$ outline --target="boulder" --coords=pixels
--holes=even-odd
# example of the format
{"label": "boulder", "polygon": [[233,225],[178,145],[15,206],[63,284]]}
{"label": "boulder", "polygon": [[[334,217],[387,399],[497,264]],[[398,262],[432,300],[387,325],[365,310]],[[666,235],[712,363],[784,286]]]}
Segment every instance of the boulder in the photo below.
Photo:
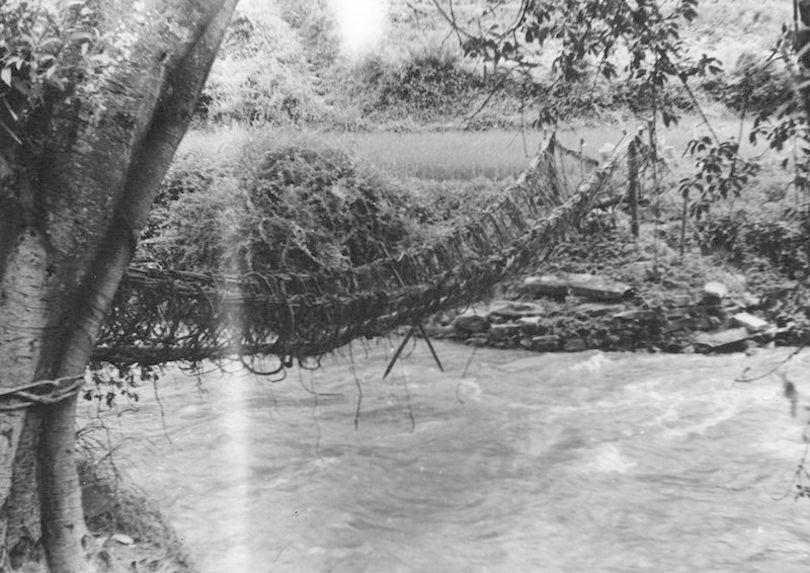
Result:
{"label": "boulder", "polygon": [[632,291],[632,287],[628,284],[613,280],[599,275],[571,273],[562,275],[547,275],[526,277],[519,290],[524,294],[536,297],[544,296],[561,297],[570,294],[585,299],[605,302],[618,301],[627,297]]}
{"label": "boulder", "polygon": [[687,317],[682,318],[668,320],[662,328],[662,333],[666,334],[670,334],[674,332],[690,329],[693,325],[693,321]]}
{"label": "boulder", "polygon": [[587,345],[584,339],[580,338],[569,338],[565,340],[563,348],[565,352],[579,352],[587,350]]}
{"label": "boulder", "polygon": [[536,303],[519,301],[510,301],[501,300],[492,303],[489,310],[490,315],[499,316],[511,319],[518,319],[524,317],[531,317],[545,314],[546,310],[544,306]]}
{"label": "boulder", "polygon": [[467,335],[487,332],[490,328],[491,322],[489,317],[483,315],[468,313],[457,316],[453,323],[453,328],[458,334]]}
{"label": "boulder", "polygon": [[585,317],[592,318],[604,316],[614,312],[616,308],[615,304],[595,303],[582,303],[577,305],[574,311],[577,314]]}
{"label": "boulder", "polygon": [[732,321],[738,325],[743,327],[750,333],[756,333],[765,331],[770,324],[765,320],[745,312],[741,312],[732,316]]}
{"label": "boulder", "polygon": [[624,299],[633,291],[630,285],[601,276],[590,274],[569,274],[565,276],[571,293],[576,296],[591,300],[604,301],[618,301]]}
{"label": "boulder", "polygon": [[477,347],[483,347],[488,345],[489,341],[488,337],[484,334],[476,334],[463,341],[467,345]]}
{"label": "boulder", "polygon": [[734,347],[743,343],[749,339],[750,335],[745,328],[735,328],[717,332],[705,333],[701,333],[694,337],[694,344],[700,346],[706,347],[712,350],[730,350]]}
{"label": "boulder", "polygon": [[751,293],[747,291],[738,296],[735,301],[741,308],[748,309],[755,309],[760,307],[762,302],[760,297]]}
{"label": "boulder", "polygon": [[560,344],[560,338],[555,335],[546,335],[542,336],[535,336],[523,339],[519,343],[525,348],[539,352],[553,352],[559,350]]}
{"label": "boulder", "polygon": [[703,289],[704,297],[712,301],[719,301],[728,296],[728,288],[724,284],[717,281],[710,281],[705,284]]}
{"label": "boulder", "polygon": [[677,295],[672,295],[669,300],[667,306],[676,308],[680,308],[687,307],[691,306],[693,301],[691,296],[687,294],[679,294]]}
{"label": "boulder", "polygon": [[643,322],[650,321],[656,318],[656,312],[649,310],[642,310],[638,309],[636,310],[630,310],[619,313],[613,315],[613,318],[617,320],[631,322]]}
{"label": "boulder", "polygon": [[519,289],[522,294],[532,296],[536,298],[544,296],[557,297],[563,297],[568,294],[568,284],[565,279],[554,275],[545,275],[541,276],[531,276],[524,279]]}
{"label": "boulder", "polygon": [[514,322],[506,322],[508,323],[492,324],[489,331],[489,336],[492,341],[502,341],[521,334],[522,325]]}
{"label": "boulder", "polygon": [[526,336],[532,336],[542,334],[545,330],[545,320],[543,317],[535,316],[529,316],[521,318],[517,320],[521,327],[521,333]]}

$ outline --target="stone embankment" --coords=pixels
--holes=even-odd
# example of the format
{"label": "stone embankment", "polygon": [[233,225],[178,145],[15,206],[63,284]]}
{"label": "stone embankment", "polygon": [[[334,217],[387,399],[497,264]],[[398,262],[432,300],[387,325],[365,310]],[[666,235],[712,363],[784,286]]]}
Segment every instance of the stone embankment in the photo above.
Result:
{"label": "stone embankment", "polygon": [[674,293],[668,297],[655,297],[655,302],[649,302],[630,285],[595,274],[560,273],[555,275],[530,276],[524,279],[510,299],[498,299],[460,312],[438,315],[426,329],[430,337],[455,339],[470,345],[503,348],[524,348],[540,352],[572,352],[590,349],[611,350],[640,350],[670,352],[725,352],[745,350],[756,346],[776,343],[790,335],[790,326],[779,328],[764,318],[763,299],[748,292],[731,294],[722,282],[711,281],[689,293]]}

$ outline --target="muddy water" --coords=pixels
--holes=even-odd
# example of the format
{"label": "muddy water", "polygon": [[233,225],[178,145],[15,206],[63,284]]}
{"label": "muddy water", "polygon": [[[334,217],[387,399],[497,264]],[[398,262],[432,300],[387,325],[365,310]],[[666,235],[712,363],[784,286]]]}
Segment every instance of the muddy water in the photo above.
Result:
{"label": "muddy water", "polygon": [[[200,392],[195,379],[177,374],[165,378],[160,391],[166,429],[150,390],[143,392],[140,414],[122,417],[117,432],[126,438],[117,459],[130,476],[159,500],[205,572],[555,572],[559,571],[786,572],[810,570],[810,502],[794,502],[790,494],[794,468],[804,452],[801,423],[790,419],[777,377],[742,385],[733,381],[748,366],[762,372],[787,353],[778,349],[749,357],[658,356],[592,353],[557,355],[478,350],[462,376],[472,350],[448,344],[438,345],[448,373],[439,373],[421,345],[384,382],[379,379],[392,350],[384,342],[364,350],[354,347],[354,372],[349,356],[334,356],[318,371],[294,372],[277,385],[241,372],[206,374]],[[789,368],[799,388],[810,388],[806,358]]]}

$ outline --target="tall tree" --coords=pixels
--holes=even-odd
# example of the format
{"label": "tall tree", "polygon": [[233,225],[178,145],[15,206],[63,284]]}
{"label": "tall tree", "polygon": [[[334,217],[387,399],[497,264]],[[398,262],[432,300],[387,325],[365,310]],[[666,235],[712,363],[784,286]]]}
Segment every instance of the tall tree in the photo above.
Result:
{"label": "tall tree", "polygon": [[9,0],[0,4],[0,59],[0,334],[0,560],[0,571],[35,559],[40,539],[51,571],[62,573],[90,570],[81,545],[85,532],[75,458],[76,379],[83,374],[97,335],[160,182],[189,123],[198,96],[238,0],[44,0],[29,2]]}

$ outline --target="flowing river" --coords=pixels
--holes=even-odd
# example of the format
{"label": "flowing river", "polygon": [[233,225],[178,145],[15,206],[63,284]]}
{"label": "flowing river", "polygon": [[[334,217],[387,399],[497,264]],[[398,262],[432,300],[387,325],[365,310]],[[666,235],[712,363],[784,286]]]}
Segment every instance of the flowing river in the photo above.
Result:
{"label": "flowing river", "polygon": [[[634,572],[788,572],[810,570],[810,500],[794,500],[795,470],[805,451],[803,420],[793,420],[776,374],[747,384],[733,381],[749,366],[754,374],[766,371],[790,353],[784,349],[718,357],[589,353],[546,355],[509,351],[477,350],[446,343],[436,345],[447,372],[439,372],[422,342],[397,364],[388,380],[380,379],[393,350],[386,341],[331,357],[316,371],[292,371],[278,384],[242,371],[208,373],[199,380],[174,371],[161,380],[159,406],[148,387],[141,391],[140,413],[125,415],[111,425],[123,443],[116,459],[130,477],[160,503],[204,573],[325,572]],[[799,390],[810,389],[810,356],[800,355],[786,369]]]}

